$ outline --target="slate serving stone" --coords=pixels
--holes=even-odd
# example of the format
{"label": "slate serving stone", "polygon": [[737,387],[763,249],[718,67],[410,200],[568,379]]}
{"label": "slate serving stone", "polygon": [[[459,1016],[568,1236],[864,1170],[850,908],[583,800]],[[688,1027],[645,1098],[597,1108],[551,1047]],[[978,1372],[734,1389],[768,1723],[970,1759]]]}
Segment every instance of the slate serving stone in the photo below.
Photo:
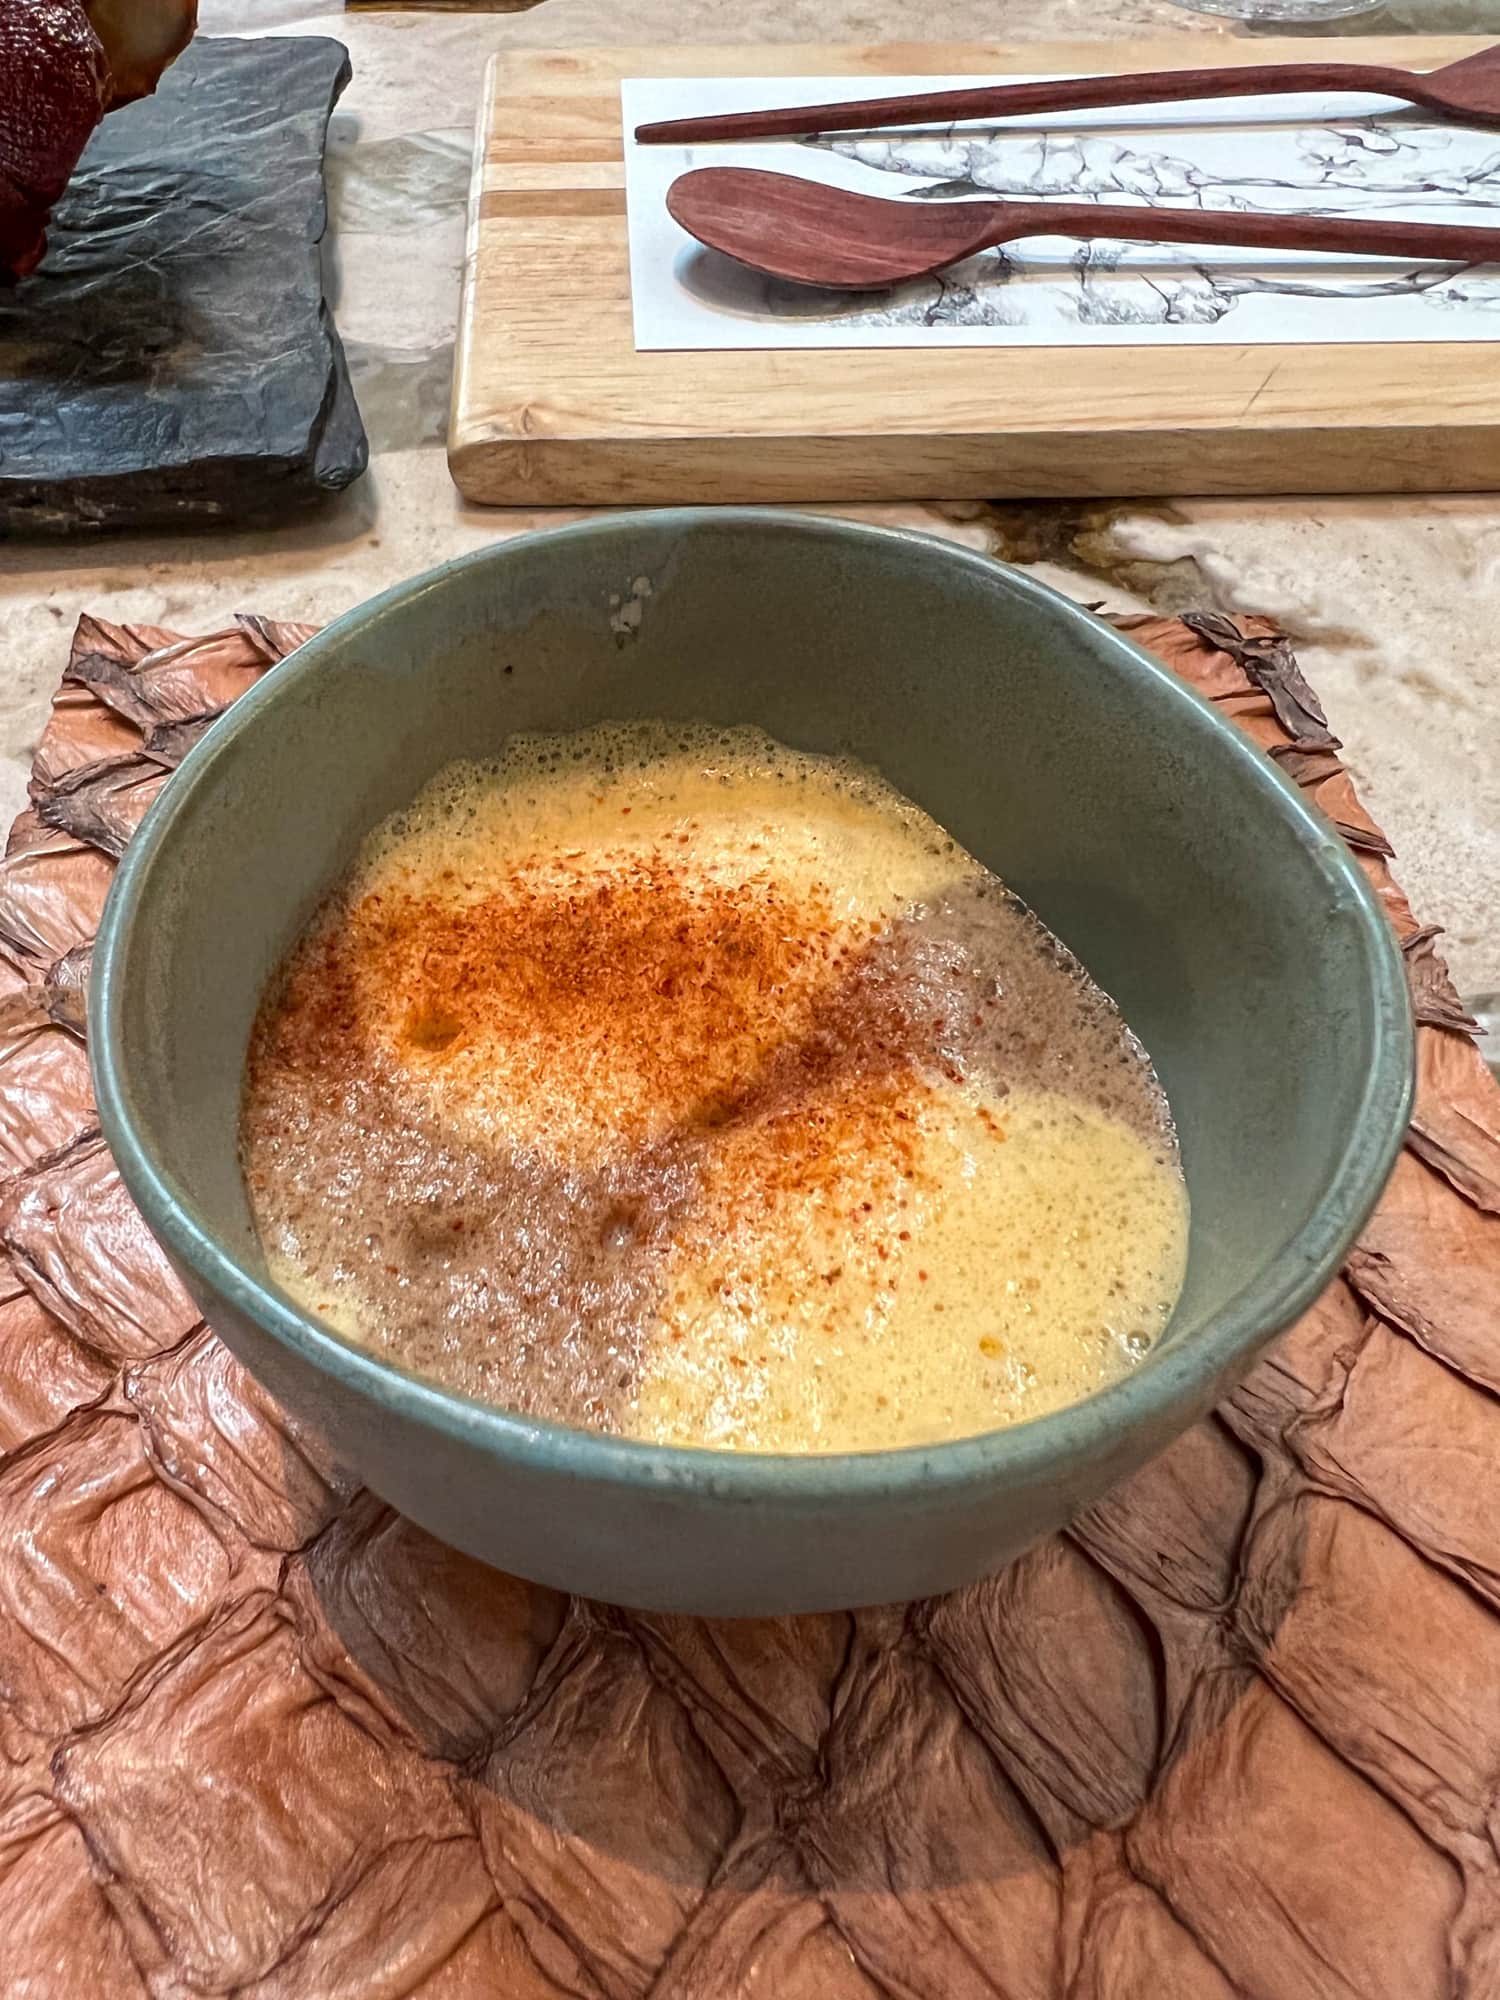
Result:
{"label": "slate serving stone", "polygon": [[198,39],[164,77],[157,93],[103,120],[49,226],[49,251],[37,272],[0,296],[0,533],[49,533],[215,520],[239,524],[281,514],[345,487],[365,469],[368,448],[341,346],[323,291],[320,246],[326,223],[322,156],[329,116],[352,71],[343,45],[324,38]]}

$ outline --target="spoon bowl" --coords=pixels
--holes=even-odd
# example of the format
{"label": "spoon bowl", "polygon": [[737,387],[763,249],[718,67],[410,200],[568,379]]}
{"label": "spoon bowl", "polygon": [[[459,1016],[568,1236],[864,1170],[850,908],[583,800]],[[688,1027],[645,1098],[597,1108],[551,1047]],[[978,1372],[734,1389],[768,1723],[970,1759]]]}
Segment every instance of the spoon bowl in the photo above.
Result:
{"label": "spoon bowl", "polygon": [[1409,74],[1408,90],[1389,94],[1409,95],[1407,100],[1426,110],[1474,124],[1500,125],[1500,45],[1491,46],[1427,74]]}
{"label": "spoon bowl", "polygon": [[697,240],[765,274],[794,282],[853,290],[881,288],[968,257],[990,244],[991,202],[912,205],[854,193],[797,177],[750,169],[699,169],[679,177],[667,192],[666,205],[674,220]]}
{"label": "spoon bowl", "polygon": [[975,200],[916,202],[873,197],[793,176],[749,168],[696,169],[674,180],[665,201],[673,220],[698,241],[778,280],[845,290],[881,289],[932,272],[1002,243],[1031,236],[1167,242],[1431,259],[1462,265],[1500,259],[1500,228],[1447,226],[1299,215],[1223,213],[1117,204]]}

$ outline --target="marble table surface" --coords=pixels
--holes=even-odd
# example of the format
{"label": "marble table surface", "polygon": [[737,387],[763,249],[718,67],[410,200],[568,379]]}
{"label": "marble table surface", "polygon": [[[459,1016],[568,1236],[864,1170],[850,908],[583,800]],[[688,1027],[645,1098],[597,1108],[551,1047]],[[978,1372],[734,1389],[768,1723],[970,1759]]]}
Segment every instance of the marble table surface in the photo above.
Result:
{"label": "marble table surface", "polygon": [[[633,0],[624,20],[617,0],[542,0],[524,13],[356,12],[287,0],[203,0],[208,33],[325,33],[345,41],[355,77],[334,119],[330,144],[331,264],[335,302],[373,452],[369,476],[315,519],[284,531],[106,538],[0,548],[0,824],[21,806],[30,758],[80,610],[201,631],[242,606],[293,619],[325,619],[434,562],[555,516],[470,509],[450,486],[443,449],[473,116],[486,57],[502,45],[573,46],[611,42],[909,39],[914,19],[906,0],[786,0],[751,15],[726,0]],[[1500,496],[1447,498],[913,505],[846,510],[935,528],[1024,564],[1071,595],[1117,607],[1266,609],[1283,619],[1341,735],[1366,803],[1397,844],[1399,873],[1423,918],[1447,926],[1446,954],[1470,1004],[1500,1006],[1500,760]],[[1158,0],[923,0],[923,38],[962,40],[1102,38],[1178,31],[1198,38],[1209,61],[1217,38],[1237,30]],[[1497,0],[1390,0],[1379,27],[1459,31],[1497,26]]]}

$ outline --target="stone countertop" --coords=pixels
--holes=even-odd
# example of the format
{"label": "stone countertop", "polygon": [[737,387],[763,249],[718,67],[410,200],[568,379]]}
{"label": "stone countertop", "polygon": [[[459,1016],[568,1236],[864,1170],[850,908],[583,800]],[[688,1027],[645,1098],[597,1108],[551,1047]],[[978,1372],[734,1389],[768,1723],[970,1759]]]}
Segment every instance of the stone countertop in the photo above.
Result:
{"label": "stone countertop", "polygon": [[[206,33],[331,33],[349,46],[355,78],[333,121],[329,157],[333,294],[372,448],[370,475],[315,518],[281,532],[112,537],[0,548],[0,618],[7,668],[0,686],[0,824],[21,806],[33,751],[76,616],[85,609],[195,632],[246,606],[291,619],[326,620],[387,585],[449,556],[559,516],[467,508],[449,483],[443,449],[473,121],[485,59],[500,46],[578,46],[624,39],[617,0],[542,0],[527,13],[346,13],[287,0],[204,0]],[[1464,995],[1478,1001],[1500,986],[1500,497],[1472,498],[977,504],[842,509],[939,529],[1019,562],[1074,596],[1118,608],[1266,610],[1280,617],[1341,728],[1362,794],[1397,846],[1399,874],[1417,906],[1448,927],[1445,949]],[[1205,61],[1226,26],[1159,0],[927,0],[921,30],[931,40],[1107,38],[1181,31],[1203,40]],[[901,0],[784,0],[755,29],[774,41],[906,39],[912,18]],[[627,29],[634,43],[743,41],[746,16],[721,0],[635,0]],[[1376,19],[1383,28],[1478,29],[1495,0],[1407,0]]]}

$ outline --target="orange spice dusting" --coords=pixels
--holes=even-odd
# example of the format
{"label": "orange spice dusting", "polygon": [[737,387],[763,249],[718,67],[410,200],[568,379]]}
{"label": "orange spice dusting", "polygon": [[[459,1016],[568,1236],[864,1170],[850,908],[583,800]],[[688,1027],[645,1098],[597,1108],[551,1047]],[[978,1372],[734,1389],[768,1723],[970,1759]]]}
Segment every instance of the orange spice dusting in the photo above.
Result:
{"label": "orange spice dusting", "polygon": [[[530,857],[492,894],[461,900],[421,893],[414,879],[367,895],[317,938],[298,965],[270,1032],[279,1061],[317,1071],[334,1090],[384,1053],[459,1109],[487,1099],[502,1108],[513,1132],[584,1161],[644,1142],[690,1164],[698,1192],[676,1245],[731,1310],[754,1316],[716,1262],[759,1212],[769,1229],[790,1203],[837,1219],[860,1264],[847,1281],[868,1282],[911,1230],[874,1240],[923,1179],[917,1110],[927,1097],[933,1016],[919,1007],[875,926],[838,920],[826,888],[715,878],[667,847]],[[778,1258],[792,1286],[833,1287],[847,1274],[824,1254],[799,1273],[796,1258]]]}
{"label": "orange spice dusting", "polygon": [[[933,1096],[955,1072],[941,1042],[963,1034],[971,997],[935,1015],[933,986],[913,977],[900,932],[840,919],[829,889],[782,883],[768,867],[747,880],[717,875],[680,851],[692,837],[674,829],[654,847],[529,855],[492,891],[430,894],[414,874],[360,900],[309,941],[266,1036],[276,1060],[314,1072],[335,1101],[343,1080],[372,1071],[431,1088],[443,1117],[493,1111],[496,1123],[466,1136],[489,1154],[532,1147],[587,1174],[630,1161],[632,1215],[606,1230],[606,1246],[626,1264],[669,1255],[665,1270],[688,1286],[654,1295],[660,1331],[676,1342],[693,1336],[707,1312],[735,1346],[758,1318],[795,1312],[801,1325],[834,1334],[847,1315],[890,1310],[902,1253],[942,1185],[932,1164]],[[482,1258],[489,1234],[479,1222],[433,1218],[454,1255]],[[634,1210],[670,1218],[669,1235],[632,1237]],[[723,1363],[746,1368],[745,1353],[720,1351]]]}
{"label": "orange spice dusting", "polygon": [[[846,975],[835,963],[836,944],[867,945],[870,929],[835,922],[828,892],[706,878],[668,852],[623,851],[581,862],[550,858],[518,866],[502,891],[467,902],[438,901],[407,889],[363,899],[349,915],[353,1017],[339,1024],[359,1041],[371,1035],[390,1044],[405,1067],[453,1089],[453,1101],[502,1103],[516,1126],[558,1134],[560,1120],[620,1142],[733,1117],[742,1098],[760,1088],[775,1052],[800,1044],[817,1027],[816,1010]],[[386,1021],[393,994],[403,995],[399,1022]]]}
{"label": "orange spice dusting", "polygon": [[[698,1197],[679,1227],[674,1246],[687,1267],[704,1273],[710,1285],[728,1258],[752,1260],[760,1269],[767,1302],[794,1316],[839,1284],[846,1295],[887,1296],[897,1288],[881,1268],[891,1257],[891,1245],[879,1237],[880,1215],[852,1212],[832,1198],[855,1184],[872,1189],[875,1200],[861,1207],[889,1214],[898,1188],[935,1191],[937,1175],[911,1154],[909,1130],[896,1122],[899,1108],[925,1102],[931,1090],[909,1066],[870,1072],[846,1053],[847,1069],[820,1077],[815,1091],[787,1097],[768,1094],[715,1136],[714,1146],[703,1156]],[[838,1227],[842,1262],[829,1266],[815,1226],[811,1238],[785,1226],[787,1216],[824,1216]],[[819,1308],[810,1322],[832,1333],[837,1323]]]}

